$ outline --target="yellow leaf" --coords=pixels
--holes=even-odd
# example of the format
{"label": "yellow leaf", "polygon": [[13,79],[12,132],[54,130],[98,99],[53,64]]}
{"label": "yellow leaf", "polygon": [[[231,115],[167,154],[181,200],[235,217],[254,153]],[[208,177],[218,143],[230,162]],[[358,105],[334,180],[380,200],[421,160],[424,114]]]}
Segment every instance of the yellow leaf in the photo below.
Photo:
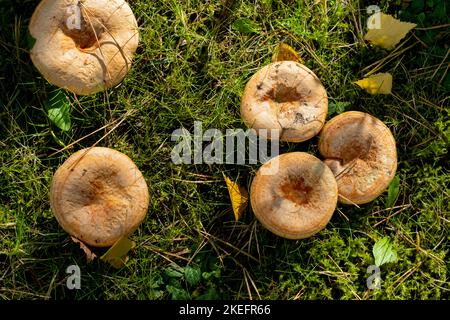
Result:
{"label": "yellow leaf", "polygon": [[393,49],[400,41],[400,40],[404,38],[408,32],[417,25],[413,23],[403,22],[394,18],[390,15],[379,12],[370,16],[367,23],[369,29],[364,38],[366,40],[370,42],[375,45],[382,47],[389,50]]}
{"label": "yellow leaf", "polygon": [[392,87],[392,81],[393,79],[391,73],[379,73],[366,78],[362,79],[355,82],[358,86],[364,89],[371,94],[390,94]]}
{"label": "yellow leaf", "polygon": [[72,236],[71,237],[72,241],[75,243],[79,244],[81,249],[83,250],[86,256],[88,263],[92,261],[97,257],[96,254],[91,251],[87,245],[86,245],[78,239]]}
{"label": "yellow leaf", "polygon": [[127,253],[136,246],[136,242],[132,241],[125,237],[121,237],[103,256],[102,255],[100,259],[111,264],[113,267],[118,268],[122,267],[128,260]]}
{"label": "yellow leaf", "polygon": [[240,186],[223,174],[229,193],[230,197],[235,218],[236,222],[241,217],[248,204],[248,200],[249,198],[248,193],[246,189]]}
{"label": "yellow leaf", "polygon": [[302,60],[296,51],[290,46],[284,43],[280,43],[275,51],[275,52],[272,57],[272,62],[285,61],[287,60],[292,61],[299,62],[303,62]]}

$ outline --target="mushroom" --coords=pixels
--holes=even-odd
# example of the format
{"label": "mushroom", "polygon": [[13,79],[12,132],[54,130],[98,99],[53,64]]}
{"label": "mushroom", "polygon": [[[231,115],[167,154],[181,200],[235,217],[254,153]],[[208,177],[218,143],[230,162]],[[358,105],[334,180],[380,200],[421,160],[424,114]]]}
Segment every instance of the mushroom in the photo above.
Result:
{"label": "mushroom", "polygon": [[324,161],[331,169],[336,176],[339,193],[339,201],[346,204],[362,204],[372,201],[388,187],[396,172],[397,162],[396,143],[390,130],[382,121],[366,113],[355,111],[350,111],[341,114],[331,119],[323,128],[319,141],[319,150],[325,159]]}
{"label": "mushroom", "polygon": [[30,33],[36,40],[30,54],[34,65],[49,82],[77,94],[88,95],[110,88],[121,82],[130,68],[133,56],[138,45],[139,37],[137,23],[132,11],[127,3],[123,0],[42,0],[33,13],[29,27]]}
{"label": "mushroom", "polygon": [[[293,152],[280,155],[265,163],[258,171],[251,185],[251,206],[256,217],[264,227],[279,236],[291,239],[300,239],[310,237],[324,228],[331,218],[337,204],[338,194],[336,180],[331,170],[321,161],[312,155],[302,152]],[[270,175],[264,174],[264,170],[269,173],[272,166],[278,166],[278,170]]]}
{"label": "mushroom", "polygon": [[272,138],[270,129],[277,130],[281,141],[301,142],[309,139],[319,133],[325,122],[328,108],[328,100],[326,91],[317,76],[305,66],[297,62],[291,61],[281,61],[272,63],[264,67],[251,77],[245,88],[241,102],[241,115],[245,124],[259,133],[261,129],[268,129],[268,138]]}
{"label": "mushroom", "polygon": [[127,236],[137,229],[147,213],[149,202],[149,191],[144,177],[132,160],[124,154],[109,148],[94,147],[81,150],[70,156],[57,170],[52,181],[50,191],[50,202],[52,210],[58,222],[66,232],[87,244],[97,247],[107,247],[112,245],[123,236]]}

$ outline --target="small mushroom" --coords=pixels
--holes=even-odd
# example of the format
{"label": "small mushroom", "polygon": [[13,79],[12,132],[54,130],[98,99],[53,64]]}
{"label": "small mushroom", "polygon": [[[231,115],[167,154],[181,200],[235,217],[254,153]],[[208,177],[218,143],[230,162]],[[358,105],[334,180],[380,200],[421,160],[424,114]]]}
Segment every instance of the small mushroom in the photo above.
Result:
{"label": "small mushroom", "polygon": [[132,160],[122,153],[108,148],[94,147],[77,151],[65,161],[58,169],[53,178],[50,190],[50,202],[52,210],[62,228],[71,235],[89,245],[97,247],[107,247],[112,245],[123,236],[127,236],[137,229],[147,213],[149,202],[149,191],[144,177]]}
{"label": "small mushroom", "polygon": [[386,190],[395,175],[397,166],[397,156],[395,139],[387,126],[380,120],[366,113],[355,111],[350,111],[341,114],[331,119],[323,128],[319,141],[319,151],[325,159],[324,162],[328,165],[336,176],[339,193],[339,201],[346,204],[363,204],[373,200]]}
{"label": "small mushroom", "polygon": [[[291,239],[300,239],[310,237],[324,228],[331,218],[337,204],[338,194],[336,180],[331,170],[319,159],[307,153],[299,152],[293,152],[280,155],[265,163],[258,171],[251,185],[251,204],[254,214],[264,227],[279,236]],[[278,166],[278,170],[274,172],[270,170],[272,166]],[[276,173],[271,175],[265,175],[263,171]]]}
{"label": "small mushroom", "polygon": [[245,88],[241,102],[241,115],[246,125],[260,133],[261,129],[268,129],[268,138],[271,138],[270,129],[278,130],[281,141],[301,142],[309,139],[319,133],[325,122],[328,108],[328,100],[326,91],[317,76],[305,66],[297,62],[291,61],[281,61],[272,63],[264,67],[251,77]]}
{"label": "small mushroom", "polygon": [[128,4],[123,0],[42,0],[33,13],[29,27],[30,33],[36,40],[31,52],[31,59],[38,70],[50,83],[81,95],[89,95],[112,87],[121,82],[130,68],[133,56],[138,45],[139,37],[137,23],[132,11]]}

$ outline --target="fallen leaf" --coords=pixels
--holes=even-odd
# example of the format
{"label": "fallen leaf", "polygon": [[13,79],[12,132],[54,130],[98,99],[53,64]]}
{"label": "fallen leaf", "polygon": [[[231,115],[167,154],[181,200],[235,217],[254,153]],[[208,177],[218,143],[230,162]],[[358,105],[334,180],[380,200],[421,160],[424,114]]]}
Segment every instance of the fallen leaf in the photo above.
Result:
{"label": "fallen leaf", "polygon": [[358,86],[364,89],[371,94],[390,94],[392,89],[392,81],[393,79],[391,73],[379,73],[366,78],[362,79],[355,82]]}
{"label": "fallen leaf", "polygon": [[276,49],[272,57],[272,62],[285,61],[292,61],[304,63],[300,57],[296,51],[290,46],[284,43],[280,43]]}
{"label": "fallen leaf", "polygon": [[127,253],[136,246],[136,242],[132,241],[125,237],[122,237],[100,258],[103,261],[107,262],[116,268],[121,268],[128,260]]}
{"label": "fallen leaf", "polygon": [[417,25],[413,23],[403,22],[389,15],[379,12],[377,12],[369,17],[367,23],[368,27],[368,31],[363,38],[373,44],[389,50],[393,49],[400,41],[400,40],[404,38],[408,32]]}
{"label": "fallen leaf", "polygon": [[394,249],[388,237],[384,237],[376,242],[373,248],[373,255],[375,259],[375,264],[379,267],[385,263],[394,262],[398,260],[396,251]]}
{"label": "fallen leaf", "polygon": [[223,174],[229,193],[230,197],[235,218],[236,222],[241,217],[248,204],[248,200],[249,198],[247,190],[236,183]]}
{"label": "fallen leaf", "polygon": [[76,238],[72,236],[71,237],[72,241],[75,243],[79,244],[80,247],[84,252],[86,256],[88,262],[90,262],[97,258],[96,254],[93,253],[83,242]]}

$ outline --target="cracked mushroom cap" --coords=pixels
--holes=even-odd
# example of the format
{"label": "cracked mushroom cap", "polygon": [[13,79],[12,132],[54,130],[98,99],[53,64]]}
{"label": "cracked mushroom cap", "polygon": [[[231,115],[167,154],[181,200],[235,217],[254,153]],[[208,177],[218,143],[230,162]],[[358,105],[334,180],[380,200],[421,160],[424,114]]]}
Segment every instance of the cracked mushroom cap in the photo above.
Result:
{"label": "cracked mushroom cap", "polygon": [[319,133],[324,124],[328,109],[328,100],[326,91],[317,76],[305,66],[297,62],[291,61],[281,61],[272,63],[264,67],[251,77],[245,88],[241,102],[241,115],[246,125],[258,132],[262,129],[268,129],[268,138],[270,138],[270,129],[278,130],[281,141],[301,142],[311,138]]}
{"label": "cracked mushroom cap", "polygon": [[94,147],[77,151],[65,161],[58,169],[53,178],[50,191],[50,201],[52,210],[62,228],[71,235],[87,244],[97,247],[107,247],[112,245],[123,236],[127,236],[137,229],[147,213],[149,202],[149,192],[144,177],[132,160],[122,153],[108,148]]}
{"label": "cracked mushroom cap", "polygon": [[137,22],[128,4],[123,0],[42,0],[33,13],[29,27],[30,33],[36,40],[31,52],[31,59],[38,70],[50,83],[80,95],[89,95],[114,86],[122,81],[131,66],[132,59],[138,45],[139,38]]}
{"label": "cracked mushroom cap", "polygon": [[328,165],[336,176],[339,192],[339,201],[348,204],[363,204],[373,200],[386,190],[395,175],[397,166],[397,156],[395,140],[389,128],[380,120],[366,113],[355,111],[350,111],[341,114],[331,119],[323,128],[319,141],[319,151],[325,159],[324,162]]}
{"label": "cracked mushroom cap", "polygon": [[[279,236],[291,239],[300,239],[310,237],[324,228],[331,218],[337,204],[338,194],[336,180],[331,170],[319,159],[307,153],[299,152],[294,152],[281,155],[270,160],[260,168],[251,185],[251,204],[254,214],[264,227]],[[270,169],[271,166],[278,166],[277,173],[265,176],[262,169]]]}

